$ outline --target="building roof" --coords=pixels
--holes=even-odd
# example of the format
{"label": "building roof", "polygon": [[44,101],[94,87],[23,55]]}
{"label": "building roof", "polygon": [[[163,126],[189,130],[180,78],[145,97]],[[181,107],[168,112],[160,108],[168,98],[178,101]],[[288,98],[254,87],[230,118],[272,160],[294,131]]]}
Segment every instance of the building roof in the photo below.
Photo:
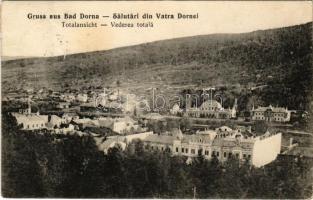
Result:
{"label": "building roof", "polygon": [[18,123],[19,124],[27,122],[47,122],[48,120],[48,116],[46,115],[38,115],[34,114],[26,115],[16,113],[15,116]]}
{"label": "building roof", "polygon": [[156,120],[163,119],[163,116],[158,113],[149,113],[141,117],[148,119]]}
{"label": "building roof", "polygon": [[154,135],[149,135],[143,140],[146,142],[158,143],[165,144],[173,144],[173,142],[175,139],[175,137],[173,136],[162,135],[152,134]]}
{"label": "building roof", "polygon": [[98,121],[99,126],[102,127],[112,127],[113,125],[114,120],[111,118],[103,119],[105,118],[99,118]]}
{"label": "building roof", "polygon": [[246,139],[242,138],[238,139],[234,138],[215,138],[213,141],[212,146],[221,147],[231,147],[229,148],[236,147],[241,147],[243,149],[251,149],[255,141],[255,140],[250,138]]}
{"label": "building roof", "polygon": [[214,139],[217,134],[216,131],[208,129],[207,130],[199,131],[198,131],[195,133],[199,135],[203,135],[208,136],[212,141]]}
{"label": "building roof", "polygon": [[196,143],[206,143],[211,144],[212,140],[210,136],[210,135],[192,134],[194,135],[183,135],[182,142],[185,143],[193,142]]}
{"label": "building roof", "polygon": [[73,116],[71,117],[75,116],[78,116],[77,113],[69,112],[70,113],[65,113],[61,116]]}
{"label": "building roof", "polygon": [[61,121],[62,119],[56,115],[51,115],[51,117],[50,121],[55,121],[56,120]]}
{"label": "building roof", "polygon": [[199,107],[202,109],[211,108],[211,107],[219,109],[222,109],[222,107],[220,103],[215,100],[208,100],[204,102],[203,102],[201,106]]}
{"label": "building roof", "polygon": [[264,107],[260,107],[260,106],[257,108],[252,110],[252,111],[265,112],[267,110],[271,110],[273,112],[288,112],[288,109],[287,108],[279,107],[274,107],[270,105],[271,106]]}
{"label": "building roof", "polygon": [[230,127],[226,126],[223,126],[216,128],[216,131],[233,131]]}
{"label": "building roof", "polygon": [[173,137],[174,136],[176,138],[182,138],[183,136],[182,131],[178,128],[174,128],[170,131]]}
{"label": "building roof", "polygon": [[114,120],[114,123],[121,122],[133,124],[137,122],[136,121],[130,117],[128,116],[126,116],[122,118],[118,118]]}
{"label": "building roof", "polygon": [[81,119],[75,119],[74,122],[78,124],[90,124],[94,121],[89,118],[83,118]]}
{"label": "building roof", "polygon": [[96,107],[94,102],[90,102],[88,103],[84,103],[79,106],[81,107]]}

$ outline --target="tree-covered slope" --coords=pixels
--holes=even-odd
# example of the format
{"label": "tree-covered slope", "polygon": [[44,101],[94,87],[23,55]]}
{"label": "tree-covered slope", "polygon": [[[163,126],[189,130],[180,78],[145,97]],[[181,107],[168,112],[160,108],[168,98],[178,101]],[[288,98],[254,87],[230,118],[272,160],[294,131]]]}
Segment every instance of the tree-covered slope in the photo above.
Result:
{"label": "tree-covered slope", "polygon": [[73,88],[95,86],[113,86],[118,79],[122,87],[127,87],[138,93],[146,91],[150,87],[164,88],[168,92],[173,92],[174,88],[187,87],[202,87],[222,85],[241,89],[245,86],[262,85],[270,85],[257,95],[256,100],[266,104],[271,103],[296,109],[307,109],[309,98],[312,92],[312,22],[302,25],[268,30],[264,30],[241,34],[218,34],[172,39],[103,51],[84,53],[58,57],[25,59],[3,62],[2,75],[3,91],[22,87],[41,86],[56,89]]}

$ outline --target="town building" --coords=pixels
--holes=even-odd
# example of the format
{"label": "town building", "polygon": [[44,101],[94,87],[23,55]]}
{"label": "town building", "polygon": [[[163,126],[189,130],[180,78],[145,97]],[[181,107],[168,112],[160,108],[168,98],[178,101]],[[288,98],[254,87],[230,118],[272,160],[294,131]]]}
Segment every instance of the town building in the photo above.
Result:
{"label": "town building", "polygon": [[76,113],[64,113],[62,116],[62,122],[63,124],[67,124],[71,122],[72,120],[76,120],[80,118],[79,117]]}
{"label": "town building", "polygon": [[153,135],[153,132],[143,132],[141,133],[133,134],[122,136],[109,136],[109,137],[105,139],[104,137],[94,137],[96,144],[99,150],[104,152],[104,154],[107,154],[109,149],[117,146],[117,145],[123,150],[125,150],[128,144],[134,140],[136,139],[145,140],[145,138],[151,135]]}
{"label": "town building", "polygon": [[17,122],[17,124],[19,127],[20,125],[22,130],[36,130],[46,128],[46,124],[48,123],[48,115],[40,115],[38,110],[36,113],[32,113],[30,101],[30,98],[28,98],[28,107],[19,109],[19,112],[15,112],[11,113],[15,118]]}
{"label": "town building", "polygon": [[88,95],[86,94],[78,94],[76,98],[77,101],[85,103],[88,101]]}
{"label": "town building", "polygon": [[35,130],[42,129],[46,128],[46,124],[48,123],[48,115],[39,115],[38,113],[32,114],[28,114],[12,113],[13,115],[16,119],[18,125],[22,127],[20,128],[23,130]]}
{"label": "town building", "polygon": [[104,107],[105,106],[106,106],[108,96],[107,96],[105,88],[103,89],[103,93],[100,93],[95,99],[95,105],[98,106],[99,106],[99,105]]}
{"label": "town building", "polygon": [[236,99],[234,105],[232,108],[224,109],[220,103],[215,100],[212,100],[212,99],[203,102],[200,107],[195,106],[195,107],[186,106],[186,115],[192,117],[214,118],[221,119],[226,119],[235,118],[236,116],[237,105],[237,101]]}
{"label": "town building", "polygon": [[178,115],[176,114],[182,113],[182,109],[180,108],[179,103],[178,105],[177,103],[173,105],[172,109],[170,109],[170,113],[173,115]]}
{"label": "town building", "polygon": [[52,115],[48,117],[49,121],[49,123],[47,123],[53,127],[51,128],[59,128],[61,126],[62,122],[62,118],[59,117],[55,115]]}
{"label": "town building", "polygon": [[31,114],[31,108],[29,107],[25,108],[20,108],[19,111],[20,114],[25,114],[23,115]]}
{"label": "town building", "polygon": [[68,102],[59,102],[56,107],[56,108],[63,109],[68,109],[70,107],[70,103]]}
{"label": "town building", "polygon": [[67,102],[74,102],[76,99],[74,94],[69,93],[65,93],[65,94],[60,95],[60,99]]}
{"label": "town building", "polygon": [[125,117],[123,118],[118,118],[114,120],[112,130],[120,134],[125,133],[132,133],[138,130],[140,126],[138,125],[137,121],[136,121],[129,117]]}
{"label": "town building", "polygon": [[241,133],[240,129],[236,130],[232,130],[231,128],[224,126],[226,127],[221,127],[215,130],[198,131],[195,135],[185,135],[181,133],[176,133],[172,135],[159,135],[155,134],[147,136],[143,141],[146,149],[151,150],[169,151],[174,155],[178,155],[185,156],[189,158],[197,157],[199,155],[203,155],[205,159],[210,159],[214,156],[223,162],[233,156],[243,161],[247,160],[252,164],[257,167],[265,165],[273,161],[280,152],[281,144],[281,133],[271,134],[268,132],[261,136],[255,137],[248,137]]}
{"label": "town building", "polygon": [[258,120],[262,121],[277,122],[288,122],[290,121],[291,111],[288,110],[288,108],[278,107],[274,107],[270,105],[271,106],[265,107],[259,107],[255,109],[253,105],[253,107],[251,111],[252,119],[258,121]]}

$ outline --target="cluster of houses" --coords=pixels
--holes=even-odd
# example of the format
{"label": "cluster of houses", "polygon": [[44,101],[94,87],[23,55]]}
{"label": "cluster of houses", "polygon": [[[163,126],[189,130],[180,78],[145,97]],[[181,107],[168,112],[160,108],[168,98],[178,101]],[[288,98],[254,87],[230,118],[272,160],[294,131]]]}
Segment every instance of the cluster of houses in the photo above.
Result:
{"label": "cluster of houses", "polygon": [[[32,113],[29,98],[28,101],[28,107],[12,113],[16,120],[19,127],[23,130],[40,130],[45,129],[57,134],[69,134],[78,133],[84,135],[84,130],[89,127],[104,128],[111,129],[115,134],[111,136],[93,135],[96,143],[100,151],[107,153],[109,149],[118,145],[124,150],[129,143],[135,139],[139,139],[143,142],[145,150],[150,151],[168,151],[174,156],[183,156],[187,158],[187,162],[191,162],[193,158],[202,155],[207,159],[211,159],[215,157],[223,162],[231,157],[235,157],[242,161],[247,160],[256,167],[261,167],[275,160],[281,149],[281,143],[282,137],[281,133],[273,133],[267,132],[261,136],[257,136],[251,133],[251,129],[247,129],[238,127],[234,129],[224,126],[218,128],[214,130],[205,129],[207,130],[197,131],[194,135],[183,134],[180,129],[176,129],[160,134],[155,134],[147,129],[145,125],[141,124],[131,117],[125,115],[118,117],[105,117],[101,116],[90,118],[82,118],[74,112],[65,112],[61,115],[52,114],[46,115],[40,114],[39,111]],[[133,114],[138,102],[134,99],[127,99],[127,103],[123,104],[119,92],[107,92],[105,89],[102,93],[84,94],[75,94],[67,93],[54,95],[58,102],[57,107],[63,111],[70,108],[73,103],[79,102],[81,111],[90,111],[89,108],[96,108],[100,107],[106,109],[123,105],[121,109],[124,114],[128,112]],[[232,108],[224,108],[220,102],[210,99],[205,101],[198,107],[187,104],[185,109],[180,108],[179,104],[174,105],[170,112],[173,116],[179,114],[187,117],[225,119],[229,119],[236,118],[237,110],[237,101],[236,99]],[[270,106],[266,107],[251,108],[251,119],[256,121],[283,122],[290,122],[291,111],[286,108]],[[159,120],[164,117],[157,113],[148,113],[140,117],[145,120]]]}
{"label": "cluster of houses", "polygon": [[53,115],[41,115],[38,110],[36,113],[32,113],[30,102],[27,108],[23,108],[16,112],[11,113],[15,118],[19,127],[23,130],[38,130],[45,129],[62,133],[62,131],[66,133],[88,127],[102,127],[109,128],[116,133],[121,134],[127,134],[145,131],[146,129],[140,125],[139,125],[137,121],[128,116],[116,118],[106,117],[99,117],[94,119],[88,118],[81,118],[75,113],[65,113],[61,116]]}

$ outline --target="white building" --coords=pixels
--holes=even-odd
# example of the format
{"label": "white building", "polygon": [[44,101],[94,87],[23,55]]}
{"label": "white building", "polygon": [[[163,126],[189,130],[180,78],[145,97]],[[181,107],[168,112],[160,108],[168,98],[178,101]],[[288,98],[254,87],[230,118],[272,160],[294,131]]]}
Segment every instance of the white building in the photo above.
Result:
{"label": "white building", "polygon": [[68,93],[60,95],[60,99],[67,102],[74,102],[76,100],[75,95],[70,93]]}
{"label": "white building", "polygon": [[253,105],[253,107],[251,112],[252,114],[252,120],[268,121],[281,122],[288,122],[290,121],[291,111],[288,110],[288,108],[276,107],[274,107],[270,105],[271,106],[265,107],[259,107],[255,109]]}
{"label": "white building", "polygon": [[128,133],[133,131],[137,131],[139,127],[138,123],[136,121],[129,117],[125,117],[123,118],[119,118],[114,120],[112,129],[113,131],[121,134],[122,133]]}
{"label": "white building", "polygon": [[176,104],[175,103],[170,111],[171,114],[173,115],[177,115],[177,114],[182,112],[182,110],[177,103]]}
{"label": "white building", "polygon": [[16,119],[18,125],[22,127],[20,128],[23,130],[36,130],[46,128],[46,126],[48,122],[48,115],[40,115],[38,110],[37,113],[32,113],[31,111],[30,98],[28,98],[28,106],[27,108],[19,109],[19,112],[17,113],[13,112],[12,114]]}
{"label": "white building", "polygon": [[78,94],[76,98],[77,101],[85,103],[88,101],[88,95],[86,94]]}
{"label": "white building", "polygon": [[70,107],[70,103],[68,102],[59,102],[56,107],[60,109],[68,109]]}
{"label": "white building", "polygon": [[58,128],[61,126],[62,122],[62,118],[59,117],[55,115],[51,115],[49,122],[49,123],[53,128],[57,127]]}
{"label": "white building", "polygon": [[12,113],[15,117],[17,121],[17,124],[20,125],[22,130],[36,130],[46,128],[46,124],[48,123],[48,115],[30,114],[25,115],[25,114],[16,113]]}
{"label": "white building", "polygon": [[76,120],[80,118],[79,117],[76,113],[64,113],[62,116],[62,122],[63,124],[67,124],[71,122],[72,120]]}
{"label": "white building", "polygon": [[145,148],[151,150],[170,151],[174,155],[178,155],[185,156],[189,158],[195,157],[201,154],[206,158],[211,159],[214,155],[222,162],[226,161],[229,157],[234,156],[243,161],[248,159],[253,166],[259,167],[265,165],[275,160],[280,151],[281,145],[281,133],[273,134],[267,133],[262,136],[256,137],[247,137],[242,134],[240,130],[233,130],[228,127],[222,127],[215,130],[200,131],[193,135],[184,135],[178,136],[178,134],[170,136],[171,135],[150,135],[144,139]]}
{"label": "white building", "polygon": [[236,117],[237,101],[236,99],[233,108],[224,109],[220,103],[215,100],[208,100],[204,102],[203,102],[200,107],[195,106],[195,107],[186,106],[186,114],[191,117],[199,117],[210,118],[227,119],[234,118]]}
{"label": "white building", "polygon": [[109,149],[114,147],[118,145],[123,149],[121,150],[125,150],[126,146],[131,142],[136,139],[145,140],[145,138],[151,135],[153,135],[153,132],[144,132],[142,133],[134,134],[122,136],[111,136],[106,139],[106,140],[102,137],[96,137],[94,138],[99,150],[105,152],[103,153],[107,154]]}

